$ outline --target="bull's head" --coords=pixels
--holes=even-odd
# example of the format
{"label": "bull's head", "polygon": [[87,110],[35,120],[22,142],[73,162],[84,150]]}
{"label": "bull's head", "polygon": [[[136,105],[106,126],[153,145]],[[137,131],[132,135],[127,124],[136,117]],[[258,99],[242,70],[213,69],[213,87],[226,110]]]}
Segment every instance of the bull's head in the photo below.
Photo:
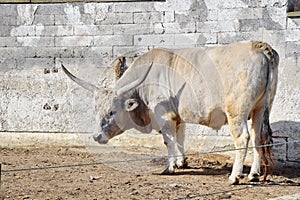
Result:
{"label": "bull's head", "polygon": [[98,133],[94,134],[94,139],[100,143],[107,143],[109,139],[113,138],[113,137],[118,135],[129,129],[134,128],[143,132],[150,132],[151,130],[150,122],[151,122],[149,115],[149,111],[146,105],[141,99],[136,91],[131,91],[124,95],[114,97],[111,107],[109,111],[101,120],[98,129]]}
{"label": "bull's head", "polygon": [[[115,96],[113,99],[112,104],[108,112],[104,116],[102,115],[100,120],[97,120],[98,125],[97,130],[93,137],[95,141],[97,141],[102,144],[107,143],[109,139],[124,132],[124,131],[129,129],[134,128],[143,132],[150,132],[151,130],[150,122],[149,111],[147,107],[140,97],[138,93],[135,89],[144,81],[148,74],[152,66],[152,65],[148,66],[144,75],[133,81],[121,87],[117,87],[115,91]],[[62,65],[63,70],[71,79],[84,88],[92,92],[97,93],[97,96],[107,94],[107,89],[101,88],[87,82],[78,78],[73,75]],[[120,63],[117,62],[114,69],[116,73],[119,71]],[[118,76],[117,80],[121,75],[122,75],[124,71]],[[121,62],[124,63],[125,61]]]}
{"label": "bull's head", "polygon": [[139,94],[136,89],[146,78],[152,66],[152,63],[147,69],[143,76],[136,80],[131,82],[120,88],[116,88],[115,95],[113,100],[112,105],[109,111],[100,121],[98,130],[99,132],[94,135],[94,140],[102,144],[107,143],[109,139],[113,138],[115,136],[120,134],[129,129],[134,128],[142,132],[149,133],[152,129],[151,125],[151,121],[149,111],[144,101],[140,98]]}

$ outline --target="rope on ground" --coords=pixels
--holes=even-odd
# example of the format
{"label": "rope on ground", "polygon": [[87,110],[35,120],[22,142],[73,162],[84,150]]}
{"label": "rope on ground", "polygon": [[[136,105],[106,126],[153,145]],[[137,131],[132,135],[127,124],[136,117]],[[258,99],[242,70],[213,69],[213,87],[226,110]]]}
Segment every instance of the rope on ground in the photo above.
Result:
{"label": "rope on ground", "polygon": [[[136,162],[147,161],[155,159],[164,159],[169,157],[167,156],[159,156],[161,157],[143,158],[138,159],[122,160],[113,161],[99,162],[86,163],[72,164],[64,165],[48,166],[38,167],[28,168],[8,169],[0,171],[0,177],[2,172],[3,173],[16,172],[23,171],[30,171],[39,170],[54,169],[63,168],[82,167],[94,165],[114,164],[119,163],[125,163]],[[202,152],[190,154],[186,154],[186,156],[190,156],[203,155],[217,153],[222,153],[247,149],[259,148],[263,147],[272,146],[276,146],[293,143],[299,143],[300,141],[300,140],[295,140],[291,141],[279,143],[267,144],[266,145],[256,146],[244,148],[236,148],[230,149],[218,150],[206,152]],[[179,156],[174,156],[177,157]]]}

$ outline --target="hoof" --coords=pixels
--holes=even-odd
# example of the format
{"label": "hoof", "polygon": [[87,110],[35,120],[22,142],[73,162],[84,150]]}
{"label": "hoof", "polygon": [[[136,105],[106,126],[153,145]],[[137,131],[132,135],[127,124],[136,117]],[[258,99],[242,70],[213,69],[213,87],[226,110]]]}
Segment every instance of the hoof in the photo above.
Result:
{"label": "hoof", "polygon": [[172,168],[168,167],[160,174],[163,175],[170,175],[175,173],[175,171],[173,167]]}
{"label": "hoof", "polygon": [[256,174],[249,174],[248,176],[248,180],[251,182],[259,182],[259,174],[255,173]]}
{"label": "hoof", "polygon": [[231,185],[235,185],[239,184],[239,179],[237,177],[231,178],[230,176],[229,181],[230,186]]}
{"label": "hoof", "polygon": [[187,159],[186,157],[185,159],[178,163],[176,163],[176,168],[181,169],[187,169],[188,168],[188,164]]}

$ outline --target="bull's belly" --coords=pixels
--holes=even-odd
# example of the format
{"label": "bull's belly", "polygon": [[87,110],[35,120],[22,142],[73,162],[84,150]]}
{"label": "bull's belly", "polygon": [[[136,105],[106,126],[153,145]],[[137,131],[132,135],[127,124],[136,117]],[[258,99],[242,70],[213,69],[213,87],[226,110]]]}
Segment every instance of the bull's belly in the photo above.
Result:
{"label": "bull's belly", "polygon": [[185,109],[181,110],[179,114],[182,121],[186,123],[190,123],[204,125],[212,128],[216,130],[219,130],[223,125],[227,124],[227,118],[225,113],[222,109],[218,108],[215,108],[208,111],[206,113],[202,112],[202,114],[200,111],[198,112],[194,110],[193,111],[191,110]]}

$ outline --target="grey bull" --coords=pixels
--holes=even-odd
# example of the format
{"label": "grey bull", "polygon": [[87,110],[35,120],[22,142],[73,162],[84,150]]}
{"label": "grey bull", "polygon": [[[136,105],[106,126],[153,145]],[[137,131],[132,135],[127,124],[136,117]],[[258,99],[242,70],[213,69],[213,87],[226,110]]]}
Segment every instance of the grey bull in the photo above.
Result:
{"label": "grey bull", "polygon": [[[269,170],[273,166],[272,151],[272,133],[269,123],[269,115],[276,91],[279,57],[276,51],[267,43],[259,42],[240,42],[222,46],[203,48],[175,49],[166,49],[160,48],[154,49],[138,57],[116,83],[113,100],[109,111],[100,121],[94,139],[103,145],[112,138],[129,129],[133,128],[145,133],[155,130],[161,133],[168,150],[168,165],[163,173],[170,174],[174,173],[176,167],[180,168],[186,166],[186,160],[184,150],[184,142],[185,136],[184,129],[185,123],[192,123],[204,125],[218,130],[225,124],[229,124],[233,140],[237,149],[234,164],[228,181],[232,184],[237,184],[242,174],[245,157],[250,139],[254,148],[254,157],[249,176],[249,181],[259,181],[259,177],[262,163],[265,170],[263,181],[265,181]],[[96,87],[74,76],[63,67],[68,76],[85,88],[92,90]],[[253,120],[249,131],[247,123],[248,119]]]}

